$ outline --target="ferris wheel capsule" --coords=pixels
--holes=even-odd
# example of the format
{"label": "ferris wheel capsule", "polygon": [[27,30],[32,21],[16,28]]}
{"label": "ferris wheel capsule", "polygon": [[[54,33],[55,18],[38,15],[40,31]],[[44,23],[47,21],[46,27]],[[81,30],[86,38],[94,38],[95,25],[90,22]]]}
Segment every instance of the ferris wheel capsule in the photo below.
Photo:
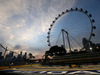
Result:
{"label": "ferris wheel capsule", "polygon": [[49,42],[49,40],[46,41]]}
{"label": "ferris wheel capsule", "polygon": [[71,11],[73,11],[73,8],[71,8]]}
{"label": "ferris wheel capsule", "polygon": [[89,13],[89,17],[92,17],[91,13],[90,15]]}
{"label": "ferris wheel capsule", "polygon": [[86,9],[85,13],[87,14],[88,12]]}
{"label": "ferris wheel capsule", "polygon": [[66,12],[62,12],[62,16],[64,13]]}
{"label": "ferris wheel capsule", "polygon": [[51,30],[51,28],[48,29]]}
{"label": "ferris wheel capsule", "polygon": [[95,22],[94,18],[93,20],[92,18],[92,22]]}
{"label": "ferris wheel capsule", "polygon": [[81,11],[83,11],[82,7],[80,10]]}
{"label": "ferris wheel capsule", "polygon": [[74,9],[77,10],[78,10],[78,8]]}
{"label": "ferris wheel capsule", "polygon": [[50,32],[47,33],[50,34]]}
{"label": "ferris wheel capsule", "polygon": [[58,16],[60,17],[62,15],[59,14]]}
{"label": "ferris wheel capsule", "polygon": [[92,36],[95,36],[94,32],[93,34],[92,32]]}
{"label": "ferris wheel capsule", "polygon": [[47,45],[50,46],[50,44]]}
{"label": "ferris wheel capsule", "polygon": [[69,10],[66,10],[67,13]]}
{"label": "ferris wheel capsule", "polygon": [[93,29],[96,29],[96,26],[93,26]]}
{"label": "ferris wheel capsule", "polygon": [[46,37],[49,38],[49,36]]}
{"label": "ferris wheel capsule", "polygon": [[51,24],[50,26],[52,27],[54,25]]}
{"label": "ferris wheel capsule", "polygon": [[55,23],[55,21],[52,22]]}
{"label": "ferris wheel capsule", "polygon": [[57,18],[56,16],[55,20],[59,19]]}

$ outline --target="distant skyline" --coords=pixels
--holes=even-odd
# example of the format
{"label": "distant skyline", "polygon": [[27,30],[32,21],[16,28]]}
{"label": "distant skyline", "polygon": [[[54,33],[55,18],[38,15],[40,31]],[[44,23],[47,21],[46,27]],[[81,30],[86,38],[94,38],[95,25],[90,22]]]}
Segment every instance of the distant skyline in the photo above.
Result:
{"label": "distant skyline", "polygon": [[[49,49],[47,41],[47,35],[48,29],[50,26],[50,25],[57,15],[61,13],[61,12],[66,10],[67,9],[74,8],[75,10],[76,6],[78,8],[84,8],[82,9],[87,10],[92,14],[95,21],[94,25],[95,25],[97,29],[93,32],[97,35],[91,40],[95,43],[100,43],[100,24],[100,0],[0,0],[0,44],[1,44],[6,47],[7,45],[8,49],[8,50],[12,50],[16,52],[20,53],[20,51],[31,53],[37,58],[39,58],[43,55],[46,50],[50,50]],[[5,50],[3,50],[0,46],[0,52]]]}

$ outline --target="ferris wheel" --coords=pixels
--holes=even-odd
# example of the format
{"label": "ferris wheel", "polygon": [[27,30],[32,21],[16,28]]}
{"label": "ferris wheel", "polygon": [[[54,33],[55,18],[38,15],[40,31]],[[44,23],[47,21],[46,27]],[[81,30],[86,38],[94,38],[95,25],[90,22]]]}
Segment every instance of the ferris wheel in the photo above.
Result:
{"label": "ferris wheel", "polygon": [[92,14],[89,14],[87,10],[83,10],[81,7],[81,9],[75,8],[76,9],[71,8],[70,10],[66,10],[60,14],[59,13],[57,17],[55,17],[55,18],[52,22],[52,23],[49,28],[48,31],[47,40],[49,48],[50,47],[57,45],[60,46],[62,45],[65,49],[81,49],[83,47],[82,43],[82,39],[85,38],[89,41],[91,40],[92,36],[96,36],[95,35],[93,31],[97,28],[93,25],[95,21],[96,20],[92,19]]}

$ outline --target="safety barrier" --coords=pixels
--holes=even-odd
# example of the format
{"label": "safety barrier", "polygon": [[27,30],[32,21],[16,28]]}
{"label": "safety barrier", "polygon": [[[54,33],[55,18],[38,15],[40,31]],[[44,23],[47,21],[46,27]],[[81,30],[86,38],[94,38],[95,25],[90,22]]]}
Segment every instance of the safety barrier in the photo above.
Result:
{"label": "safety barrier", "polygon": [[0,70],[12,68],[24,67],[29,66],[31,65],[19,65],[17,66],[12,66],[0,67]]}

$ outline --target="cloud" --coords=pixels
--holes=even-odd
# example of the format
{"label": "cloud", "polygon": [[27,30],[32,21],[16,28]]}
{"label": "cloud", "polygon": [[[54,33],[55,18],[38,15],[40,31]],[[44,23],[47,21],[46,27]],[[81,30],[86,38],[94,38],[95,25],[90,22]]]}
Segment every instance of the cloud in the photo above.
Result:
{"label": "cloud", "polygon": [[[36,52],[37,54],[37,55],[41,52],[45,52],[43,51],[47,50],[47,41],[46,43],[47,37],[47,32],[50,25],[56,16],[63,11],[70,8],[74,6],[75,2],[75,0],[6,0],[2,1],[0,0],[0,43],[6,46],[10,46],[11,48],[9,49],[15,49],[13,50],[19,49],[17,50],[25,49],[27,51],[28,48],[29,50],[30,48],[30,52],[32,51],[35,55]],[[35,50],[35,53],[34,52]]]}
{"label": "cloud", "polygon": [[19,45],[17,45],[13,48],[16,49],[21,49],[21,46]]}

